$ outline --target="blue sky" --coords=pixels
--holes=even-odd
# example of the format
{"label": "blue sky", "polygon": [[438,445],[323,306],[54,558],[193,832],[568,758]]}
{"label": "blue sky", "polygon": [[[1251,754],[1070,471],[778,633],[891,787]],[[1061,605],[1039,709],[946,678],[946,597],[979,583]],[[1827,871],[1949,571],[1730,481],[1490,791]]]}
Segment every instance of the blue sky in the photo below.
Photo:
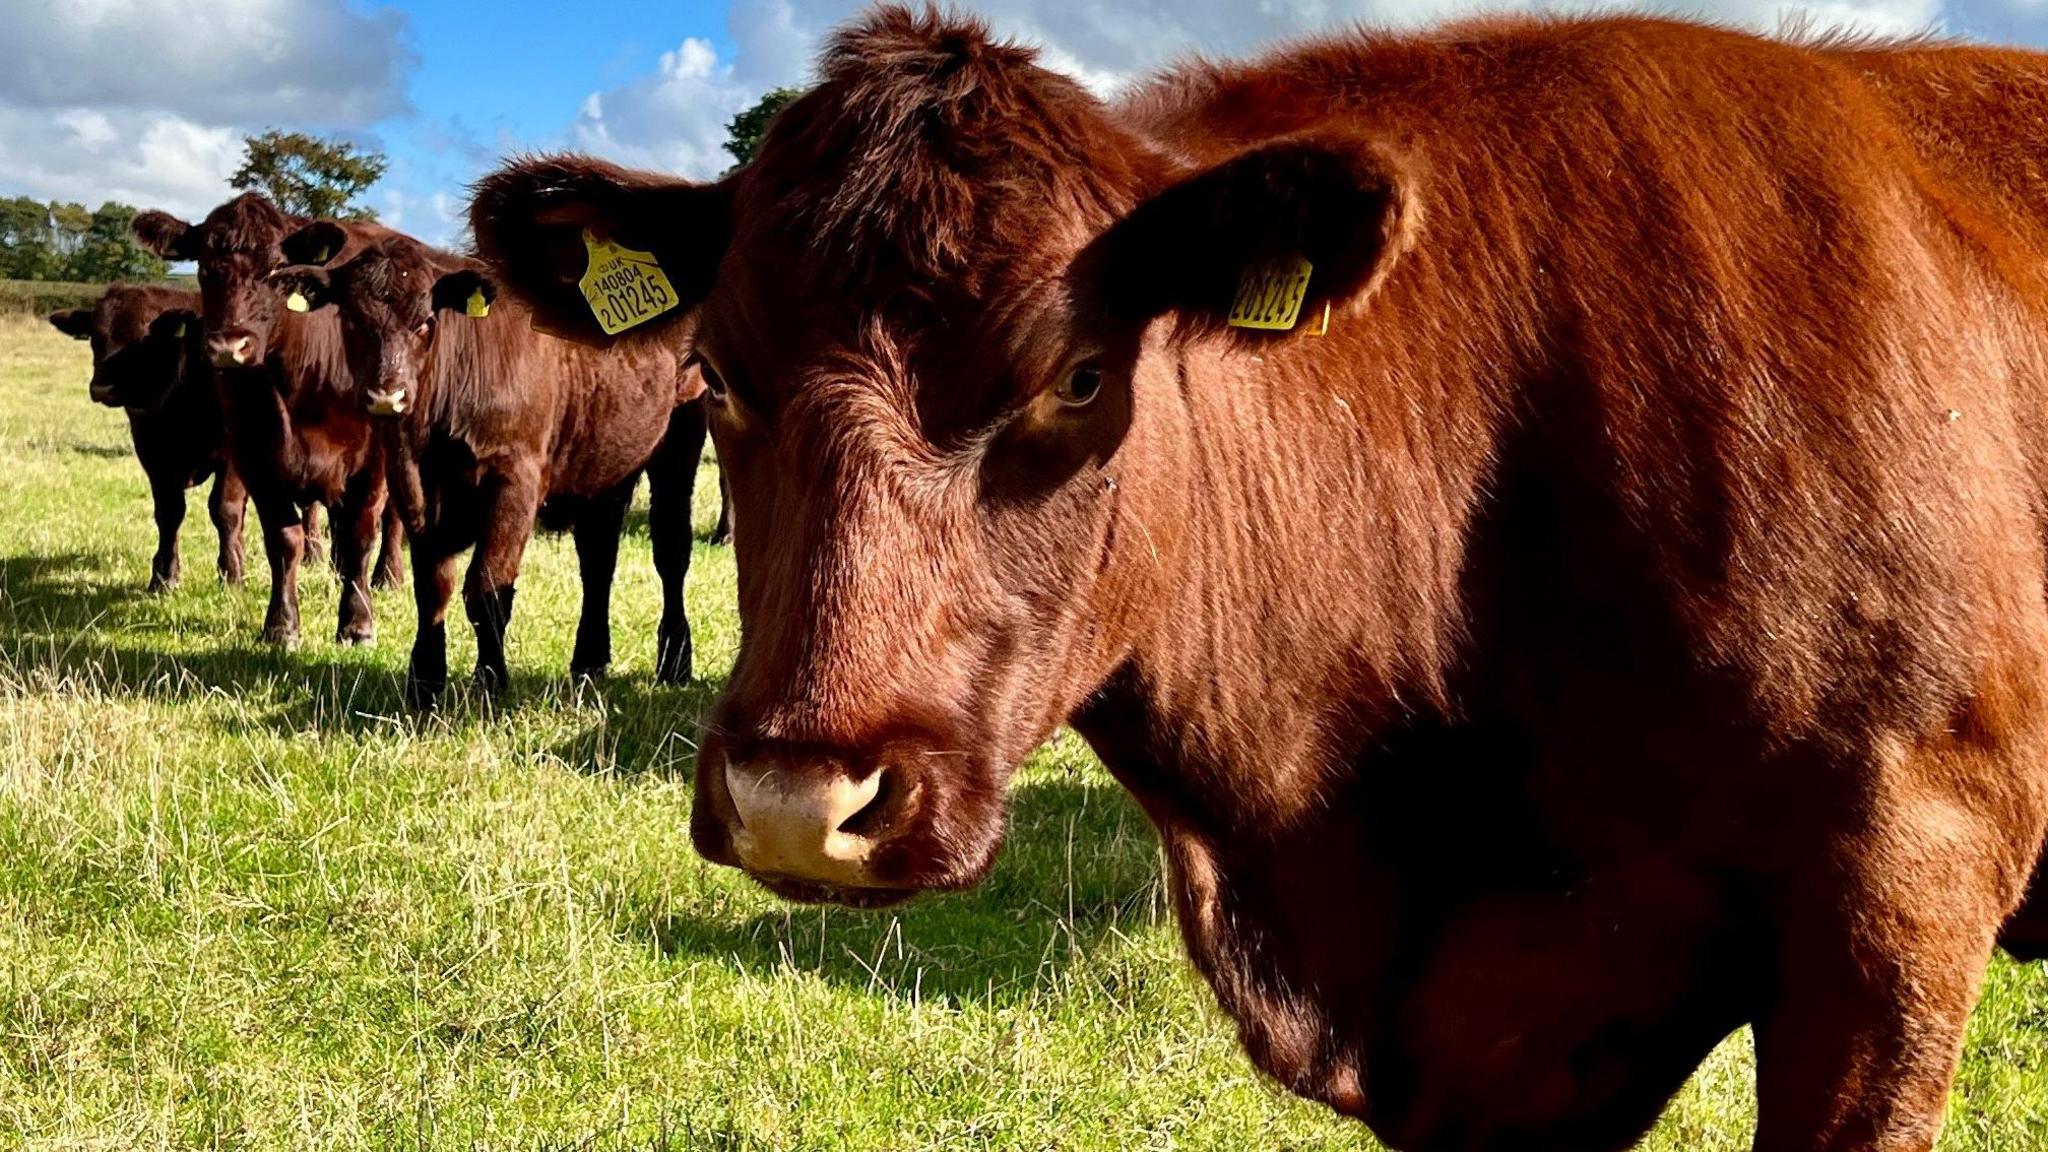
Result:
{"label": "blue sky", "polygon": [[[723,124],[772,85],[800,83],[820,38],[863,6],[860,0],[685,0],[648,4],[570,4],[515,0],[0,0],[0,193],[97,202],[110,198],[196,217],[224,198],[243,134],[272,126],[344,136],[386,151],[393,167],[368,200],[389,222],[437,243],[458,237],[465,185],[510,152],[567,147],[701,178],[725,167]],[[969,5],[1006,33],[1040,44],[1046,60],[1103,92],[1187,52],[1242,53],[1278,39],[1360,21],[1408,27],[1475,10],[1632,7],[1691,14],[1770,32],[1789,19],[1882,32],[1936,30],[1988,41],[2048,46],[2048,0],[1116,0],[977,0]]]}

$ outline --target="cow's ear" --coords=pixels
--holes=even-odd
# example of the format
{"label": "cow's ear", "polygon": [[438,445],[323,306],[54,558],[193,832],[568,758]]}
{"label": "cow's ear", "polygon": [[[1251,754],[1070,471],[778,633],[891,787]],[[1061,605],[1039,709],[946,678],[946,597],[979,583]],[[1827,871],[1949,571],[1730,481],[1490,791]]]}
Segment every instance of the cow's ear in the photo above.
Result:
{"label": "cow's ear", "polygon": [[[710,290],[730,235],[730,191],[723,183],[697,184],[658,174],[630,170],[588,157],[561,155],[523,160],[487,176],[476,187],[470,218],[478,252],[491,265],[503,287],[531,307],[535,328],[586,343],[602,345],[646,335],[666,336],[687,319]],[[659,286],[650,294],[656,307],[608,317],[610,332],[578,286],[593,263],[591,240],[651,256],[676,300],[664,308]]]}
{"label": "cow's ear", "polygon": [[84,309],[71,309],[51,313],[47,318],[49,323],[59,331],[76,339],[83,340],[91,337],[93,329],[93,311]]}
{"label": "cow's ear", "polygon": [[309,265],[287,265],[273,271],[268,278],[278,289],[286,294],[286,308],[294,312],[306,313],[331,305],[333,292],[328,268]]}
{"label": "cow's ear", "polygon": [[[1147,199],[1090,245],[1081,267],[1114,312],[1139,321],[1171,312],[1199,330],[1245,320],[1295,313],[1294,331],[1313,330],[1328,305],[1340,310],[1363,304],[1411,242],[1417,223],[1409,177],[1391,157],[1370,141],[1344,135],[1309,135],[1271,142],[1180,179]],[[1306,263],[1306,284],[1297,282]]]}
{"label": "cow's ear", "polygon": [[488,275],[473,269],[461,269],[442,275],[432,288],[432,306],[437,311],[452,311],[470,318],[480,318],[488,315],[490,307],[497,297],[497,286]]}
{"label": "cow's ear", "polygon": [[150,210],[138,214],[131,223],[131,231],[140,245],[146,250],[166,260],[195,260],[199,257],[201,233],[199,229],[165,212]]}
{"label": "cow's ear", "polygon": [[345,228],[335,221],[322,219],[311,222],[285,237],[280,245],[285,265],[328,266],[341,254],[348,244],[349,236]]}
{"label": "cow's ear", "polygon": [[171,309],[160,314],[151,322],[149,330],[152,337],[182,343],[195,337],[201,330],[201,322],[198,313],[183,309]]}

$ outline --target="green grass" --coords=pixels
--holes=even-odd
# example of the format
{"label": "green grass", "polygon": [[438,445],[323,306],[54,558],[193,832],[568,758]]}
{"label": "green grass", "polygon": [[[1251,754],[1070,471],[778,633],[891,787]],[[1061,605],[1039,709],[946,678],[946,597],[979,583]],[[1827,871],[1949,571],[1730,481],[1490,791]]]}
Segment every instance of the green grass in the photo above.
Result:
{"label": "green grass", "polygon": [[[543,537],[530,552],[512,637],[513,693],[495,711],[458,690],[434,719],[406,719],[397,699],[411,627],[409,596],[380,595],[381,643],[365,652],[329,644],[335,588],[323,571],[305,581],[306,645],[286,655],[256,645],[265,578],[253,531],[247,588],[214,583],[210,531],[196,495],[186,532],[185,585],[161,598],[142,594],[152,540],[144,485],[120,418],[85,399],[86,349],[33,322],[0,318],[0,1145],[35,1148],[1104,1149],[1375,1148],[1362,1129],[1279,1093],[1256,1077],[1181,954],[1159,890],[1155,841],[1140,815],[1071,736],[1040,752],[1020,776],[1010,848],[987,886],[883,914],[791,909],[691,854],[686,838],[693,732],[738,642],[730,551],[699,544],[688,591],[703,682],[678,690],[651,683],[655,585],[642,522],[627,539],[614,611],[619,661],[607,683],[579,690],[564,676],[575,608],[574,556],[565,539]],[[1944,1149],[2048,1147],[2048,974],[1999,960],[1978,1014]],[[1718,1050],[1647,1145],[1664,1152],[1744,1149],[1753,1123],[1748,1044],[1738,1036]],[[699,527],[716,511],[709,468],[699,484]],[[467,630],[454,627],[453,667],[468,668]]]}

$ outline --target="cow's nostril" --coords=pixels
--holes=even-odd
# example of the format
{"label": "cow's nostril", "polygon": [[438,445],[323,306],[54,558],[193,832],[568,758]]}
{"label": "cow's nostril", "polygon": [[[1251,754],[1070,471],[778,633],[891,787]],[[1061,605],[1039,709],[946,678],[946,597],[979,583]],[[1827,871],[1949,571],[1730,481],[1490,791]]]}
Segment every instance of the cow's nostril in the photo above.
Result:
{"label": "cow's nostril", "polygon": [[870,772],[864,779],[854,780],[837,771],[812,772],[729,762],[723,772],[736,826],[730,829],[733,850],[748,870],[834,884],[860,884],[864,878],[866,863],[876,844],[863,829],[868,812],[882,797],[886,771]]}
{"label": "cow's nostril", "polygon": [[884,833],[894,818],[895,812],[900,807],[901,787],[897,773],[878,768],[870,777],[875,786],[873,798],[839,825],[840,832],[872,839]]}

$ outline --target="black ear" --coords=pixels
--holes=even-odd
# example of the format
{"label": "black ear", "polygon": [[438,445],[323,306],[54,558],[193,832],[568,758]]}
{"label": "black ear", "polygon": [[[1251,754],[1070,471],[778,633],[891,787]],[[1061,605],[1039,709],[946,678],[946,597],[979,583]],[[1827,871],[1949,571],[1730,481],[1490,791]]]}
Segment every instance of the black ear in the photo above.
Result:
{"label": "black ear", "polygon": [[437,311],[452,311],[473,318],[487,317],[491,305],[497,297],[497,286],[487,274],[473,269],[461,269],[440,276],[432,289],[432,306]]}
{"label": "black ear", "polygon": [[152,338],[168,340],[183,343],[201,331],[201,321],[197,312],[181,309],[172,309],[159,314],[150,324],[149,331]]}
{"label": "black ear", "polygon": [[[659,174],[633,171],[588,157],[563,155],[524,160],[493,173],[477,184],[470,214],[477,249],[506,289],[532,308],[534,327],[585,343],[601,345],[645,335],[660,336],[687,319],[711,288],[729,238],[730,194],[725,184],[695,184]],[[676,297],[639,310],[627,327],[611,316],[613,332],[608,332],[578,286],[592,262],[585,234],[652,257]]]}
{"label": "black ear", "polygon": [[1407,179],[1400,166],[1371,141],[1343,135],[1307,135],[1267,143],[1183,179],[1146,200],[1089,246],[1078,269],[1114,311],[1138,321],[1171,312],[1202,329],[1228,324],[1248,280],[1297,270],[1303,260],[1309,265],[1305,290],[1282,287],[1274,295],[1301,297],[1296,330],[1308,329],[1326,306],[1354,307],[1368,297],[1411,241],[1415,223]]}
{"label": "black ear", "polygon": [[201,238],[200,230],[169,214],[158,210],[149,210],[136,215],[131,225],[132,233],[143,248],[160,257],[169,260],[193,260],[198,258]]}
{"label": "black ear", "polygon": [[79,340],[89,339],[93,331],[93,311],[85,309],[71,309],[51,313],[47,318],[50,324],[59,331]]}
{"label": "black ear", "polygon": [[285,237],[280,246],[287,265],[327,266],[348,246],[349,236],[345,228],[334,220],[315,220]]}
{"label": "black ear", "polygon": [[328,269],[310,265],[287,265],[272,272],[267,278],[286,294],[286,307],[289,311],[305,313],[331,305],[333,293]]}

